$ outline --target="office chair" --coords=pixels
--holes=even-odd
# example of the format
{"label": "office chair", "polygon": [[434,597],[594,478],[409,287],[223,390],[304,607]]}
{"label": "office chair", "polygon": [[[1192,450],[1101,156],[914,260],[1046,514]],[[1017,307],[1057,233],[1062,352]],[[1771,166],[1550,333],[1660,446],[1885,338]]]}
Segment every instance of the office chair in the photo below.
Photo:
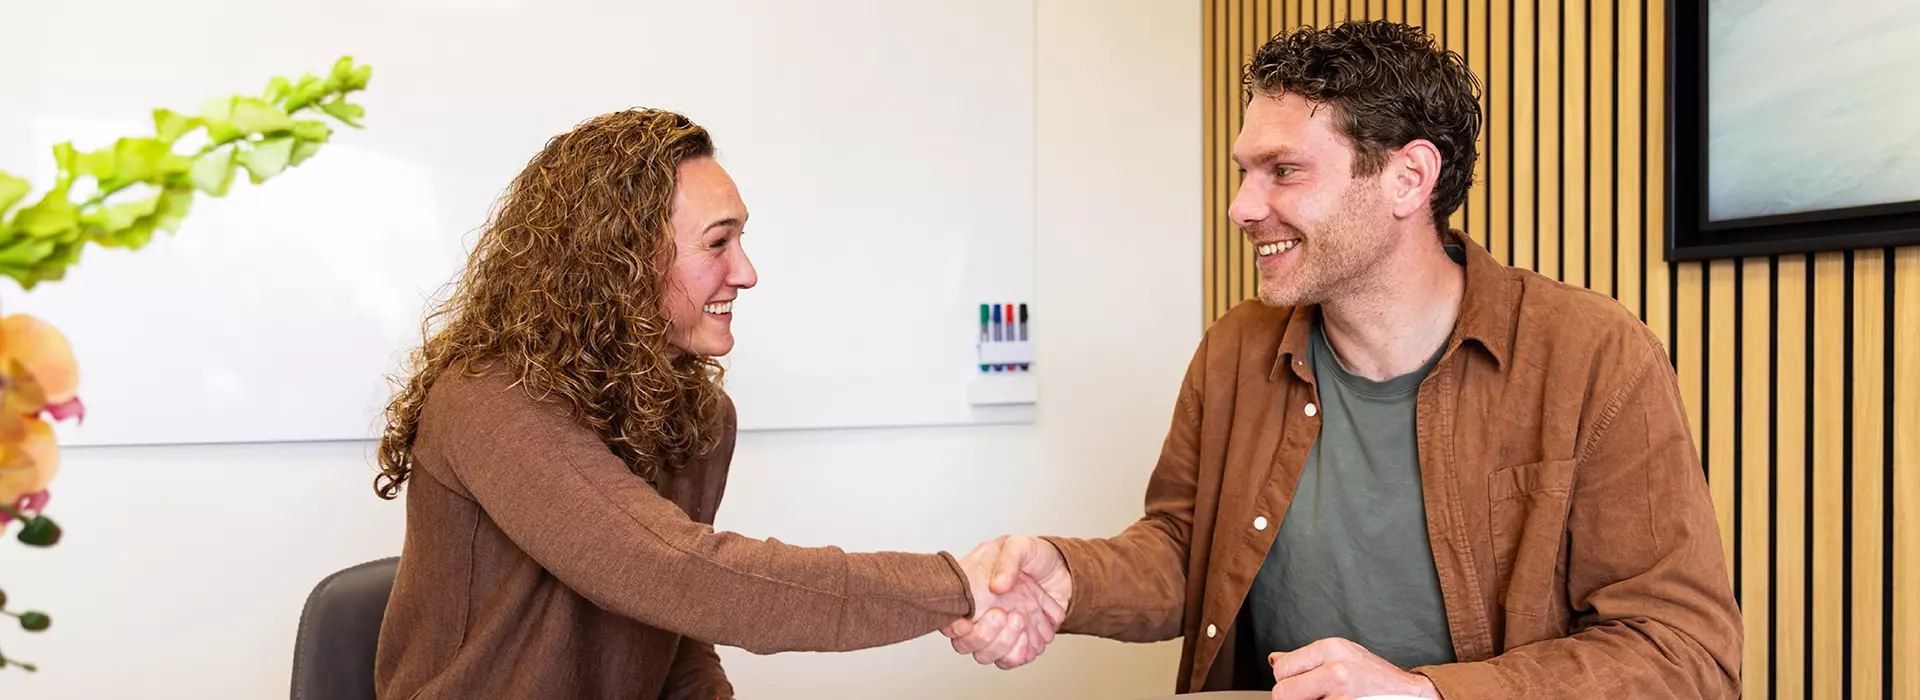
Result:
{"label": "office chair", "polygon": [[303,608],[296,639],[291,688],[291,700],[374,700],[374,660],[380,628],[397,571],[397,556],[355,565],[327,576],[312,590]]}

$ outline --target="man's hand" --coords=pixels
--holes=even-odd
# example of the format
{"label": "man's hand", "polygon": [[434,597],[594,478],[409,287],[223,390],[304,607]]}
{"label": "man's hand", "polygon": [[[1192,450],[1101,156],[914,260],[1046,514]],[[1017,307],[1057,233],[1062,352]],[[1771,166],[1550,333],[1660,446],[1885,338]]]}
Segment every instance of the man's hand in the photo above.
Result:
{"label": "man's hand", "polygon": [[980,664],[992,663],[1002,669],[1013,669],[1037,658],[1051,641],[1063,620],[1072,594],[1071,577],[1058,550],[1045,541],[1023,536],[1006,536],[982,544],[961,561],[972,580],[976,571],[982,572],[975,586],[976,612],[973,620],[959,620],[942,630],[958,653],[972,655]]}
{"label": "man's hand", "polygon": [[1323,698],[1349,699],[1377,695],[1399,695],[1440,700],[1437,690],[1425,676],[1404,671],[1355,643],[1344,639],[1330,638],[1317,641],[1290,653],[1275,653],[1269,659],[1276,681],[1272,696],[1273,700],[1319,700]]}

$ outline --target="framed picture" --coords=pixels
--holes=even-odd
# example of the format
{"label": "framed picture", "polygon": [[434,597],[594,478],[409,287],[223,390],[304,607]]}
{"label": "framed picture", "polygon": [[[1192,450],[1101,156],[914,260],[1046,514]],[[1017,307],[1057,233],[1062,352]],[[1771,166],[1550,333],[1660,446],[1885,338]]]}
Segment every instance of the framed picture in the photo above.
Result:
{"label": "framed picture", "polygon": [[1920,82],[1920,3],[1910,0],[1675,0],[1668,3],[1668,157],[1666,255],[1669,261],[1807,252],[1920,243]]}

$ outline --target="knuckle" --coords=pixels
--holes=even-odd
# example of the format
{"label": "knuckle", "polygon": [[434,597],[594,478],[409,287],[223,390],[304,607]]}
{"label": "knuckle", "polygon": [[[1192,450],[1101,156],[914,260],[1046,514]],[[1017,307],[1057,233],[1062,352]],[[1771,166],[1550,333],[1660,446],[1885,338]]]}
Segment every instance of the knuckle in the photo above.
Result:
{"label": "knuckle", "polygon": [[1340,684],[1344,684],[1351,680],[1353,673],[1352,665],[1348,662],[1344,661],[1333,661],[1326,665],[1327,671],[1333,680]]}
{"label": "knuckle", "polygon": [[1331,637],[1324,640],[1320,643],[1323,649],[1328,652],[1343,655],[1347,655],[1359,648],[1359,645],[1346,638],[1338,637]]}

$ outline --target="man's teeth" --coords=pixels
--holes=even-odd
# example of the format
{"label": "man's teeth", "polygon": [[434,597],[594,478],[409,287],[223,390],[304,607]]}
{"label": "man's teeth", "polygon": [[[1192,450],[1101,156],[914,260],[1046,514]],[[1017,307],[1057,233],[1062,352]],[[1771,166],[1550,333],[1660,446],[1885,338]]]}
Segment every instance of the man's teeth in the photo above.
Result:
{"label": "man's teeth", "polygon": [[712,303],[708,304],[703,307],[706,313],[715,314],[724,314],[731,313],[732,301],[718,303]]}
{"label": "man's teeth", "polygon": [[1257,254],[1262,257],[1274,255],[1289,250],[1297,245],[1299,239],[1295,239],[1276,243],[1261,245],[1257,247]]}

